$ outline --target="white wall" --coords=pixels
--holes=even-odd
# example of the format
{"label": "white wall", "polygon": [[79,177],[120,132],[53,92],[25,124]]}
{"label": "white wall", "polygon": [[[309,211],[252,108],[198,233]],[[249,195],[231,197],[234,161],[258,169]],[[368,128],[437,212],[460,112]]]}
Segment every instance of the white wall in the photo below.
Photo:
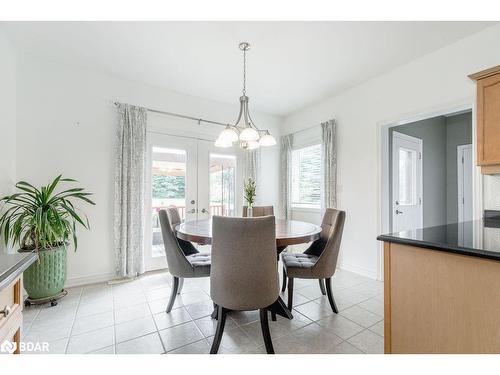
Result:
{"label": "white wall", "polygon": [[[0,197],[12,192],[16,176],[15,169],[16,109],[16,54],[14,49],[4,34],[0,29]],[[0,246],[0,251],[4,250],[3,237]]]}
{"label": "white wall", "polygon": [[4,195],[11,192],[15,179],[15,146],[16,124],[16,54],[14,48],[0,29],[0,195]]}
{"label": "white wall", "polygon": [[[18,93],[17,98],[17,176],[37,184],[44,184],[60,173],[78,180],[81,185],[95,194],[96,207],[84,207],[92,227],[90,232],[80,230],[78,252],[68,254],[68,285],[72,285],[109,279],[113,277],[114,267],[113,238],[113,218],[114,132],[116,121],[116,112],[110,101],[118,101],[225,122],[234,121],[238,111],[236,94],[234,106],[190,96],[183,95],[159,88],[126,81],[89,71],[40,60],[31,56],[19,55],[18,59],[17,74]],[[262,158],[262,202],[276,204],[278,191],[279,146],[263,151]],[[155,128],[181,129],[185,132],[201,131],[210,135],[220,131],[220,127],[198,126],[196,122],[165,117],[161,119],[155,115]],[[254,112],[253,119],[263,127],[267,127],[278,137],[280,118]]]}
{"label": "white wall", "polygon": [[[375,240],[380,228],[378,143],[380,126],[444,108],[475,103],[475,84],[466,76],[471,73],[500,64],[500,50],[497,46],[500,39],[500,26],[494,26],[432,53],[394,70],[288,116],[283,125],[282,134],[288,133],[317,124],[331,118],[336,119],[338,124],[338,161],[339,207],[348,213],[343,240],[341,267],[375,277],[380,275],[379,253],[381,245]],[[500,205],[498,190],[492,192],[492,185],[500,186],[498,177],[484,177],[485,201],[483,206]]]}

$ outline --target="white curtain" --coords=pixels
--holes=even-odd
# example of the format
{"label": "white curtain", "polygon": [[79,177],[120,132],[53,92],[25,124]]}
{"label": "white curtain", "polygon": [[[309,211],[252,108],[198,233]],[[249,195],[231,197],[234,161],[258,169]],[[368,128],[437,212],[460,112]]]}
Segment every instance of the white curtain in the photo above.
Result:
{"label": "white curtain", "polygon": [[244,163],[245,161],[244,170],[244,176],[245,182],[248,178],[252,178],[256,184],[256,196],[254,204],[258,204],[260,201],[260,195],[259,193],[261,188],[260,185],[260,171],[261,151],[259,148],[254,150],[248,150],[244,151]]}
{"label": "white curtain", "polygon": [[282,218],[287,219],[287,220],[291,219],[291,155],[293,143],[293,134],[289,134],[281,137],[281,186],[280,203]]}
{"label": "white curtain", "polygon": [[337,164],[336,141],[336,124],[334,120],[330,120],[321,124],[322,134],[322,164],[323,168],[322,184],[323,182],[322,191],[322,212],[324,212],[326,208],[337,208]]}
{"label": "white curtain", "polygon": [[117,130],[115,186],[114,217],[114,237],[117,275],[123,277],[134,277],[144,272],[144,250],[143,246],[144,226],[144,204],[145,194],[144,189],[145,175],[146,135],[147,109],[119,103],[117,106],[119,115]]}

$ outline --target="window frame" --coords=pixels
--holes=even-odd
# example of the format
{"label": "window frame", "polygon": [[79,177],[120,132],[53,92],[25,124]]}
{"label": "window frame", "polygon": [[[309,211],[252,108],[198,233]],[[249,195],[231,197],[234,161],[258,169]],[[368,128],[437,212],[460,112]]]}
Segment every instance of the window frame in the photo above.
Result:
{"label": "window frame", "polygon": [[[322,193],[321,187],[323,179],[323,164],[321,158],[322,147],[323,147],[321,140],[314,139],[313,141],[312,139],[308,142],[302,142],[294,147],[292,148],[290,158],[290,168],[291,172],[290,177],[290,206],[293,211],[308,212],[317,212],[321,210],[321,202],[323,191]],[[315,146],[319,146],[320,150],[320,191],[320,196],[318,204],[302,203],[294,202],[293,199],[294,183],[293,185],[294,166],[293,153]]]}

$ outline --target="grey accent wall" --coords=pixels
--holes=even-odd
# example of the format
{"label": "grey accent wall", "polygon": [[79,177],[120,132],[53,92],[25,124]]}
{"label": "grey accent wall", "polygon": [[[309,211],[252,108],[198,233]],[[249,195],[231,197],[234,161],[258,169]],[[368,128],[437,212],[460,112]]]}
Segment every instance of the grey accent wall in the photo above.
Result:
{"label": "grey accent wall", "polygon": [[[389,134],[389,160],[392,167],[392,136],[395,131],[421,139],[423,143],[423,217],[424,227],[456,222],[458,221],[458,196],[457,163],[457,146],[472,143],[472,112],[468,112],[447,117],[441,116],[391,128]],[[392,184],[390,184],[390,193],[392,198]],[[392,170],[389,175],[392,177]]]}
{"label": "grey accent wall", "polygon": [[444,116],[432,118],[391,128],[389,136],[390,142],[390,164],[392,167],[392,137],[393,131],[395,131],[421,139],[423,143],[423,221],[424,227],[439,225],[446,223],[447,213],[446,207],[447,203],[446,196],[446,120]]}
{"label": "grey accent wall", "polygon": [[458,201],[457,150],[457,146],[461,145],[472,144],[472,115],[470,111],[462,114],[446,117],[446,186],[447,208],[447,223],[451,223],[458,222]]}

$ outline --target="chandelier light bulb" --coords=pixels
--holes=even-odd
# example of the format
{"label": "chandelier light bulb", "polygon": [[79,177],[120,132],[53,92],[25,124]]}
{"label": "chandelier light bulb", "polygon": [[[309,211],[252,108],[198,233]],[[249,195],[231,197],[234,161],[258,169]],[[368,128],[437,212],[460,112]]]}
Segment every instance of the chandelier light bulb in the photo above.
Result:
{"label": "chandelier light bulb", "polygon": [[238,141],[238,134],[234,128],[228,125],[220,134],[218,138],[222,140],[220,141],[228,142],[232,143]]}
{"label": "chandelier light bulb", "polygon": [[272,146],[276,145],[276,141],[274,137],[267,131],[266,130],[266,134],[261,137],[259,141],[260,146],[264,146],[264,147],[268,146]]}
{"label": "chandelier light bulb", "polygon": [[239,138],[240,141],[249,142],[254,141],[258,141],[260,137],[258,131],[250,127],[247,127],[241,131]]}

